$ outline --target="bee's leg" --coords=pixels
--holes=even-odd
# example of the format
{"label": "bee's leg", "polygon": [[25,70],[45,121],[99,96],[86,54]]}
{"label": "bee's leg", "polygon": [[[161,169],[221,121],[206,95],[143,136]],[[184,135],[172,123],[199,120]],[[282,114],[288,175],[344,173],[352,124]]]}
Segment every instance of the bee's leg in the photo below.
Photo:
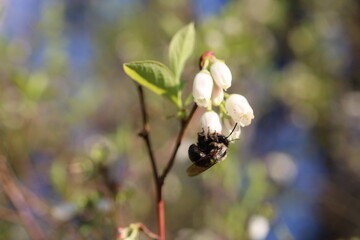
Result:
{"label": "bee's leg", "polygon": [[206,140],[206,136],[204,132],[205,131],[198,133],[198,145],[197,143],[198,147],[200,147],[202,150],[205,146]]}
{"label": "bee's leg", "polygon": [[222,147],[217,147],[211,150],[210,154],[208,155],[212,155],[214,160],[216,161],[214,162],[219,162],[224,160],[227,156],[228,148],[224,146]]}
{"label": "bee's leg", "polygon": [[216,142],[213,142],[208,145],[209,152],[206,153],[214,158],[213,159],[217,162],[221,161],[225,159],[227,155],[228,148],[225,144]]}
{"label": "bee's leg", "polygon": [[219,140],[218,139],[218,135],[215,131],[214,137],[214,141],[218,142]]}
{"label": "bee's leg", "polygon": [[211,134],[210,133],[208,137],[209,141],[209,145],[211,142],[218,142],[218,134],[215,132]]}
{"label": "bee's leg", "polygon": [[215,141],[212,141],[212,142],[208,144],[208,149],[209,147],[210,151],[214,149],[219,149],[221,146],[221,144]]}

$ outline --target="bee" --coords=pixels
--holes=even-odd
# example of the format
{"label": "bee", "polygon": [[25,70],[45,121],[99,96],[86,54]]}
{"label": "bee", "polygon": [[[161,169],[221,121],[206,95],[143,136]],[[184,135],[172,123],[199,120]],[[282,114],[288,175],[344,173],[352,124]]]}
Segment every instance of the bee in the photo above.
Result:
{"label": "bee", "polygon": [[221,134],[215,132],[213,133],[207,133],[207,134],[203,131],[198,133],[198,139],[197,144],[191,144],[188,150],[188,155],[190,159],[193,163],[192,165],[188,167],[187,172],[188,176],[195,176],[205,171],[217,163],[224,160],[227,157],[229,142],[228,138],[232,133],[237,125],[235,125],[234,129],[227,137]]}

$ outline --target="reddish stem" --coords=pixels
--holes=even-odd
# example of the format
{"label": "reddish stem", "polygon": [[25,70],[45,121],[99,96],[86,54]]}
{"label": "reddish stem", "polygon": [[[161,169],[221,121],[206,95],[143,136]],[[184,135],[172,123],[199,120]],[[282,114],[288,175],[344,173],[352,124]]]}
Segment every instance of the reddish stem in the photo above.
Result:
{"label": "reddish stem", "polygon": [[159,240],[164,240],[166,239],[165,224],[165,214],[164,203],[163,199],[159,199],[157,204],[158,216],[158,220],[159,236]]}
{"label": "reddish stem", "polygon": [[148,152],[150,159],[153,175],[155,185],[156,193],[157,205],[158,221],[158,225],[160,240],[165,240],[165,227],[164,206],[162,198],[162,183],[160,180],[157,168],[156,161],[152,148],[151,141],[149,135],[150,127],[148,121],[148,117],[146,109],[144,94],[143,89],[139,84],[138,89],[140,101],[142,115],[143,121],[143,130],[139,135],[144,139]]}
{"label": "reddish stem", "polygon": [[147,115],[144,95],[142,87],[138,84],[138,89],[140,101],[142,115],[143,121],[143,130],[139,135],[144,138],[150,159],[153,175],[156,190],[157,202],[158,226],[159,240],[166,240],[165,221],[165,213],[164,202],[162,196],[162,189],[165,179],[167,175],[171,169],[174,163],[176,155],[190,121],[192,118],[198,106],[195,104],[187,118],[181,122],[181,128],[177,137],[174,149],[168,162],[162,174],[160,176],[159,174],[154,153],[152,149],[149,133],[150,129],[148,121],[148,115]]}

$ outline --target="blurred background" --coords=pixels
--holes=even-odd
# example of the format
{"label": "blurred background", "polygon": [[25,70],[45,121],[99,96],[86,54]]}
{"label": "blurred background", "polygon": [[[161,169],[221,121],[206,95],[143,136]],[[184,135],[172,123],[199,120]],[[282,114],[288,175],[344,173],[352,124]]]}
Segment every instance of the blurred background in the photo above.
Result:
{"label": "blurred background", "polygon": [[[169,42],[175,31],[194,20],[197,33],[195,51],[185,68],[183,78],[186,82],[185,95],[190,93],[193,78],[197,72],[198,58],[204,51],[214,51],[217,57],[225,60],[232,71],[234,80],[230,93],[239,93],[247,97],[255,112],[255,120],[251,126],[243,129],[241,140],[231,145],[229,158],[196,178],[186,176],[188,146],[196,140],[201,110],[195,115],[164,188],[168,238],[177,240],[296,239],[359,239],[360,233],[360,2],[355,0],[292,0],[179,0],[175,1],[123,0],[91,1],[81,0],[0,0],[0,239],[116,239],[116,229],[140,221],[156,232],[155,196],[149,160],[142,140],[137,135],[141,128],[140,106],[135,85],[123,72],[122,64],[129,61],[151,59],[168,63],[167,54]],[[161,169],[169,157],[178,129],[178,122],[171,117],[177,110],[165,100],[146,90],[154,149]]]}

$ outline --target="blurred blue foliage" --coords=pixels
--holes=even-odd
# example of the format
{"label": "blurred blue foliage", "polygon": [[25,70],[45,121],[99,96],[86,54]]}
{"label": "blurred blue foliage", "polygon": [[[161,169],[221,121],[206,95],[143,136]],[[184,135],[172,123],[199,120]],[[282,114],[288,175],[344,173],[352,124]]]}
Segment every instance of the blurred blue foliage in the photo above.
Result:
{"label": "blurred blue foliage", "polygon": [[[303,240],[321,239],[321,226],[318,220],[318,212],[316,211],[317,197],[320,196],[322,189],[322,182],[325,176],[326,170],[324,164],[324,159],[311,132],[307,129],[301,128],[294,125],[290,118],[290,110],[283,104],[276,101],[272,106],[257,124],[257,128],[254,140],[252,144],[253,153],[263,157],[272,152],[276,151],[288,154],[293,158],[297,168],[297,176],[290,188],[283,191],[274,199],[274,203],[277,207],[280,227],[284,225],[288,228],[294,239],[305,239]],[[272,230],[268,239],[278,239],[278,236]]]}

